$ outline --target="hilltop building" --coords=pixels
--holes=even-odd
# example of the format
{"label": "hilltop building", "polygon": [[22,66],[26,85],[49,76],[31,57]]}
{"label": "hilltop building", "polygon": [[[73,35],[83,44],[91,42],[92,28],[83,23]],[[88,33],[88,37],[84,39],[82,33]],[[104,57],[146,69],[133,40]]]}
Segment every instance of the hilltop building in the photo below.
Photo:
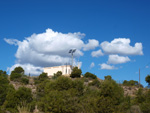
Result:
{"label": "hilltop building", "polygon": [[71,66],[72,67],[71,65],[63,65],[61,66],[49,67],[45,67],[44,69],[44,73],[47,73],[49,75],[47,76],[52,76],[59,71],[63,72],[62,73],[62,75],[69,76],[70,76],[72,70]]}

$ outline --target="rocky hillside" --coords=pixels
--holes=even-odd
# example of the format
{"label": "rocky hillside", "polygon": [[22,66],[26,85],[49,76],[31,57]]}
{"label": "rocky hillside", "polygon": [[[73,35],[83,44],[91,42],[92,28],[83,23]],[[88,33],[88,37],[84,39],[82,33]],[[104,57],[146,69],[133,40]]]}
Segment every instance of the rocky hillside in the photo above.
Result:
{"label": "rocky hillside", "polygon": [[[19,82],[10,81],[10,84],[12,84],[16,90],[17,89],[20,87],[24,86],[28,88],[31,88],[32,89],[32,93],[35,94],[36,92],[36,86],[34,82],[34,79],[37,77],[30,77],[29,80],[29,84],[25,85]],[[135,86],[125,86],[121,85],[124,90],[124,95],[133,96],[135,96],[136,92],[138,91],[139,87]],[[85,80],[84,84],[87,85],[93,81],[94,80]],[[103,80],[98,78],[98,79],[101,83]]]}

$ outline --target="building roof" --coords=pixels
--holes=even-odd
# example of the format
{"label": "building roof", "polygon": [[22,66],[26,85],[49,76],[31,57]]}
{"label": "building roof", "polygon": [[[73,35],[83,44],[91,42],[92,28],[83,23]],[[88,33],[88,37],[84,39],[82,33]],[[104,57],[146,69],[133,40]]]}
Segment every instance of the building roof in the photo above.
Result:
{"label": "building roof", "polygon": [[63,66],[59,66],[49,67],[44,67],[45,69],[48,68],[46,69],[52,68],[65,67],[71,67],[71,65],[61,65]]}

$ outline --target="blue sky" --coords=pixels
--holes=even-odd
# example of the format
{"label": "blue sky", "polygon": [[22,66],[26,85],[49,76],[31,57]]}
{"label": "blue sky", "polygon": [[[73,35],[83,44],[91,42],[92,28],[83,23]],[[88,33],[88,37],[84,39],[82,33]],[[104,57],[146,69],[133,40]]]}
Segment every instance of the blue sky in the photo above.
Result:
{"label": "blue sky", "polygon": [[[0,69],[5,70],[12,69],[15,64],[21,64],[36,70],[40,71],[41,67],[50,65],[48,66],[63,64],[63,61],[68,62],[69,55],[65,56],[64,51],[70,48],[77,48],[78,50],[76,57],[76,60],[82,62],[82,68],[83,74],[88,71],[92,72],[102,79],[107,75],[111,75],[116,81],[131,80],[138,80],[138,71],[141,67],[141,83],[146,86],[145,78],[150,72],[150,55],[149,50],[150,46],[149,42],[150,32],[150,4],[149,0],[85,0],[63,0],[65,1],[59,0],[52,1],[48,0],[26,0],[22,1],[16,0],[6,0],[4,1],[0,1],[0,46],[1,56],[0,63],[1,61]],[[54,40],[53,46],[49,46],[49,44],[42,46],[47,42],[41,39],[41,45],[37,39],[39,35],[37,34],[41,34],[43,39],[47,40],[53,34],[55,34],[58,41]],[[107,44],[111,46],[113,40],[114,41],[121,44],[108,48],[107,47],[100,45],[107,40]],[[90,54],[94,51],[99,51],[97,50],[101,50],[101,55],[99,52],[99,56],[95,57]],[[113,66],[115,67],[111,69],[102,69],[102,64],[105,63],[104,67],[106,68],[106,65]],[[44,56],[39,60],[33,56],[38,54],[42,54]],[[23,49],[24,45],[25,47],[23,40],[29,43],[28,49]],[[51,60],[54,56],[58,56],[59,62],[55,62]],[[126,49],[119,49],[115,47],[117,46],[125,47],[127,45]],[[48,33],[47,39],[43,36],[44,33]],[[91,69],[90,66],[93,61],[94,66]],[[135,43],[139,44],[137,48],[135,48]],[[61,43],[64,41],[60,39],[64,39],[67,43]],[[27,37],[32,41],[27,41]],[[63,47],[62,54],[60,51]],[[30,36],[35,33],[37,35]],[[32,50],[36,50],[36,54]],[[67,44],[70,43],[75,46]],[[117,60],[117,58],[121,59],[123,60]],[[129,40],[132,43],[128,43]],[[96,44],[97,41],[100,44]],[[122,42],[125,45],[121,45]],[[141,43],[142,47],[139,47]],[[32,57],[33,61],[30,60]],[[69,38],[64,38],[66,36]],[[92,40],[91,42],[88,40]],[[110,49],[111,53],[109,51]]]}

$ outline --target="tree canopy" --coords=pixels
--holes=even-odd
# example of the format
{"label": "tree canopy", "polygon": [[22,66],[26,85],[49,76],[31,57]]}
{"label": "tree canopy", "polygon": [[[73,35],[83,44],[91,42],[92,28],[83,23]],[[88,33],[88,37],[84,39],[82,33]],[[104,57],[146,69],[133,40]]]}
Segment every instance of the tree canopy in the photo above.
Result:
{"label": "tree canopy", "polygon": [[96,75],[89,72],[86,72],[84,75],[84,77],[93,79],[97,79],[97,76]]}
{"label": "tree canopy", "polygon": [[19,73],[23,75],[24,73],[24,69],[23,68],[19,66],[20,67],[16,67],[13,72],[15,73]]}
{"label": "tree canopy", "polygon": [[145,80],[150,86],[150,75],[147,75],[145,79]]}
{"label": "tree canopy", "polygon": [[81,77],[82,72],[80,68],[79,70],[78,67],[74,67],[71,73],[70,77],[73,78],[77,78]]}
{"label": "tree canopy", "polygon": [[138,81],[132,80],[129,81],[125,80],[123,81],[123,85],[128,86],[138,86],[139,85]]}
{"label": "tree canopy", "polygon": [[[55,73],[59,75],[54,79],[48,77],[46,73],[42,73],[37,77],[33,77],[36,78],[34,82],[38,81],[37,84],[33,84],[36,90],[33,93],[33,89],[27,87],[32,85],[25,85],[28,80],[23,76],[21,71],[14,71],[13,73],[21,75],[21,81],[25,83],[17,88],[13,86],[9,80],[6,72],[1,70],[0,73],[0,113],[11,112],[9,113],[26,112],[24,113],[33,112],[36,105],[39,111],[39,112],[52,113],[50,112],[57,113],[132,113],[136,112],[149,113],[150,111],[150,90],[145,88],[139,88],[134,96],[129,95],[125,96],[123,88],[127,86],[130,88],[133,86],[138,84],[138,82],[133,80],[127,81],[126,79],[123,83],[123,85],[119,84],[109,75],[105,76],[105,80],[100,81],[96,78],[94,74],[87,72],[86,75],[81,78],[79,76],[83,72],[76,67],[73,72],[74,75],[73,78],[69,77],[61,76],[61,72]],[[17,82],[12,82],[18,84],[18,80]],[[26,104],[21,103],[27,103]]]}

